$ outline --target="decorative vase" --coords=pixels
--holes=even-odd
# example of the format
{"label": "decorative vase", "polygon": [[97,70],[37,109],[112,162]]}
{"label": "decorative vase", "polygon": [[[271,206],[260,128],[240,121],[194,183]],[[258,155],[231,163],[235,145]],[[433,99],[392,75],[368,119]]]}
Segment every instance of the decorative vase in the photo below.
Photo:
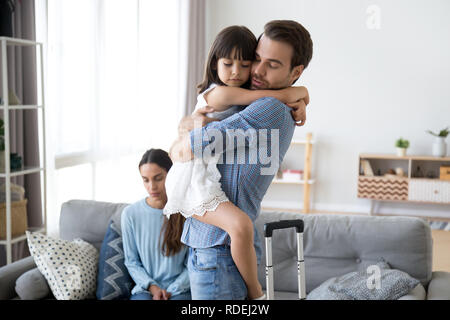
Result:
{"label": "decorative vase", "polygon": [[396,150],[397,148],[397,156],[401,157],[405,157],[406,155],[406,148],[398,148],[397,146]]}
{"label": "decorative vase", "polygon": [[445,137],[435,137],[435,141],[432,146],[432,152],[433,156],[438,157],[445,157],[447,153],[447,146],[445,141]]}

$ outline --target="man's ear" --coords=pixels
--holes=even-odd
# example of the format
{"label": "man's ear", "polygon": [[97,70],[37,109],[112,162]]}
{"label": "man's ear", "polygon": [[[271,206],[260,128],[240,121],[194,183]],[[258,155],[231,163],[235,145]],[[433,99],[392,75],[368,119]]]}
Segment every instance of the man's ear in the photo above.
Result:
{"label": "man's ear", "polygon": [[302,73],[304,69],[304,65],[299,65],[295,67],[294,67],[292,71],[291,72],[291,78],[292,82],[291,83],[293,84],[298,80]]}

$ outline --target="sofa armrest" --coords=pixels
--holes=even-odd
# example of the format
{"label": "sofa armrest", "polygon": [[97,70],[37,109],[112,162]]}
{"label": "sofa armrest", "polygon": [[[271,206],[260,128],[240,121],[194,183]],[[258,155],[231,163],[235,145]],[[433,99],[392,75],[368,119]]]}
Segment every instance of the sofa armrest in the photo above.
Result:
{"label": "sofa armrest", "polygon": [[428,286],[427,300],[450,300],[450,272],[441,271],[437,271],[432,273],[432,278]]}
{"label": "sofa armrest", "polygon": [[22,274],[31,269],[36,268],[36,265],[32,256],[27,257],[0,268],[0,300],[7,300],[12,299],[17,295],[15,291],[15,287],[16,281]]}

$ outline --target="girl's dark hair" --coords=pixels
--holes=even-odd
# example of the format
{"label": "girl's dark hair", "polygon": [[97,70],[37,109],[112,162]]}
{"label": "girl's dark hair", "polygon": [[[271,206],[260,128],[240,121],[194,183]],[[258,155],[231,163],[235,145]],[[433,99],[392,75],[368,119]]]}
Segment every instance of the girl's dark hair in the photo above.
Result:
{"label": "girl's dark hair", "polygon": [[[205,67],[203,81],[197,86],[200,94],[204,91],[213,83],[221,85],[226,85],[218,78],[217,63],[220,58],[225,58],[247,60],[253,61],[255,57],[255,52],[257,44],[256,38],[250,30],[244,26],[231,26],[222,30],[216,37],[210,49]],[[235,56],[231,58],[231,54],[234,48],[236,47]],[[250,79],[249,80],[243,87],[249,87]]]}
{"label": "girl's dark hair", "polygon": [[[164,220],[160,235],[160,244],[162,239],[161,249],[166,256],[176,255],[184,246],[181,242],[181,236],[185,219],[181,214],[177,213],[170,216],[170,219],[164,218]],[[150,149],[145,152],[139,164],[139,168],[145,164],[152,163],[156,164],[168,172],[173,164],[167,152],[161,149]]]}

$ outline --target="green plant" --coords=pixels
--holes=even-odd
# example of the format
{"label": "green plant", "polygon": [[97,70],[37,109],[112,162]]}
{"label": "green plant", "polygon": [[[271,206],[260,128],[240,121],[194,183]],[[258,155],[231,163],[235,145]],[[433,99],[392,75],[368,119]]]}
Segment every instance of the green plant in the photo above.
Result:
{"label": "green plant", "polygon": [[409,147],[409,141],[405,139],[400,138],[396,141],[395,146],[398,148],[405,148],[405,149]]}
{"label": "green plant", "polygon": [[449,129],[450,127],[446,127],[448,128],[443,129],[437,134],[431,131],[432,130],[427,130],[426,132],[434,136],[439,137],[447,137],[450,132]]}

